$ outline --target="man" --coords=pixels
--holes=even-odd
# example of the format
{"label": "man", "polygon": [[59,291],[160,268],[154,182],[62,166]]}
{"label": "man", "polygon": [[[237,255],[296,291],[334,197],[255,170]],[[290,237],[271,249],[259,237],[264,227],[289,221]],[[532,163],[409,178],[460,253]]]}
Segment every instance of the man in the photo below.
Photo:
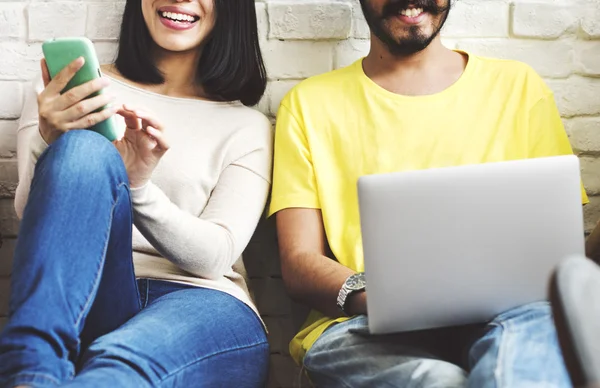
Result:
{"label": "man", "polygon": [[367,328],[365,290],[347,294],[349,282],[361,283],[360,274],[364,270],[356,184],[358,177],[370,174],[569,154],[572,150],[565,132],[551,91],[531,68],[518,62],[489,59],[442,47],[439,34],[451,8],[450,0],[360,0],[371,31],[371,50],[367,56],[348,67],[305,80],[292,90],[283,100],[278,114],[275,153],[274,182],[270,214],[276,214],[284,281],[292,297],[314,308],[304,326],[290,344],[291,355],[305,368],[314,384],[327,387],[542,387],[569,387],[570,383],[562,360],[548,304],[538,303],[505,312],[489,324],[376,337],[358,334],[353,330]]}

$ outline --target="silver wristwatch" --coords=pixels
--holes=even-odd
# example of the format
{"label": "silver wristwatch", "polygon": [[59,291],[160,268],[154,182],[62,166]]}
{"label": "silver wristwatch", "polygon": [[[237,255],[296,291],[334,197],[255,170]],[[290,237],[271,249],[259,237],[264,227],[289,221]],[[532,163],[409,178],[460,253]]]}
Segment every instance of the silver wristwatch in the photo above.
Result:
{"label": "silver wristwatch", "polygon": [[364,272],[362,272],[350,276],[345,282],[339,292],[337,300],[337,304],[339,308],[343,311],[345,315],[349,315],[346,310],[346,306],[347,298],[352,294],[361,291],[365,290],[366,286],[366,282]]}

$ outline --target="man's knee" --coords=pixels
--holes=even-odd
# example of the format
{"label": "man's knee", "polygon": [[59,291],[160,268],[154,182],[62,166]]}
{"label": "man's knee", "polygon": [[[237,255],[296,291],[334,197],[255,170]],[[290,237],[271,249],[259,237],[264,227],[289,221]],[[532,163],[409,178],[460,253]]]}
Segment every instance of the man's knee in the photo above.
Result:
{"label": "man's knee", "polygon": [[430,388],[444,388],[465,387],[467,382],[467,373],[459,367],[448,362],[432,359],[420,359],[408,363],[404,366],[411,374],[409,382],[417,387]]}
{"label": "man's knee", "polygon": [[366,355],[361,361],[349,367],[337,370],[325,365],[318,366],[312,365],[313,369],[306,369],[312,382],[318,387],[377,387],[382,386],[432,388],[465,388],[467,383],[467,373],[457,366],[447,362],[434,359],[416,358],[409,360],[399,355],[397,363],[379,362],[378,358]]}

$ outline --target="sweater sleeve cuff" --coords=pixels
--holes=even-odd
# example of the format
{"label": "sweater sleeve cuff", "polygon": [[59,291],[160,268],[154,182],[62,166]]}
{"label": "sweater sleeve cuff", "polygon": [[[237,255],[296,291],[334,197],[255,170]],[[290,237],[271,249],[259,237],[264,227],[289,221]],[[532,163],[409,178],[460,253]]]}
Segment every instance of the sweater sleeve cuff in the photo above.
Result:
{"label": "sweater sleeve cuff", "polygon": [[130,188],[131,198],[133,205],[139,205],[148,202],[150,194],[151,188],[153,185],[150,181],[142,186],[134,188]]}
{"label": "sweater sleeve cuff", "polygon": [[36,161],[40,156],[49,146],[45,140],[43,139],[38,126],[38,130],[36,131],[31,143],[31,148],[32,152],[35,157]]}

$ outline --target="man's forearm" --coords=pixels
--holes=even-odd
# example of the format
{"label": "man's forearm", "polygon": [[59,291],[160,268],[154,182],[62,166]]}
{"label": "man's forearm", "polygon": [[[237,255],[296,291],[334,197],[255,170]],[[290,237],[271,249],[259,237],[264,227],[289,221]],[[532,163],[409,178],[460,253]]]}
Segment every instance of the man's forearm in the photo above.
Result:
{"label": "man's forearm", "polygon": [[[315,309],[330,317],[335,318],[343,316],[342,312],[337,306],[337,297],[340,289],[348,277],[356,272],[327,257],[317,254],[307,254],[297,260],[292,261],[297,265],[290,264],[282,266],[283,277],[288,291],[294,299]],[[348,300],[349,313],[353,315],[366,313],[366,303],[363,292],[351,295]]]}

